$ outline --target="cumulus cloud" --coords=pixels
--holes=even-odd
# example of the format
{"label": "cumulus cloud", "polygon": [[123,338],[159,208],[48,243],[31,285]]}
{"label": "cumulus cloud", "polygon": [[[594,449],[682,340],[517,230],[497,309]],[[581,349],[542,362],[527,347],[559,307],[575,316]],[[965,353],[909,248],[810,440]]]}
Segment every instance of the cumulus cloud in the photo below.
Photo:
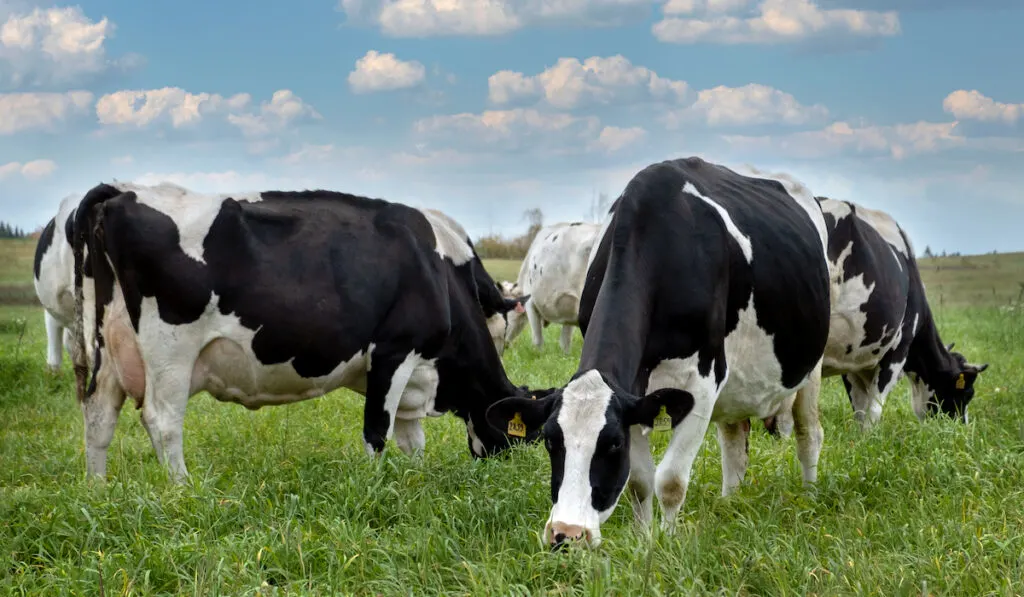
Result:
{"label": "cumulus cloud", "polygon": [[626,147],[634,144],[640,141],[646,137],[647,131],[640,127],[635,127],[623,128],[612,126],[606,126],[601,131],[596,140],[592,143],[592,147],[607,153],[614,153]]}
{"label": "cumulus cloud", "polygon": [[965,145],[967,140],[956,132],[957,123],[920,122],[887,126],[869,126],[855,127],[846,122],[836,122],[820,130],[799,132],[778,136],[757,136],[727,135],[722,137],[735,149],[751,152],[771,152],[801,159],[827,158],[846,153],[859,154],[887,154],[896,159],[901,159],[910,155],[935,152]]}
{"label": "cumulus cloud", "polygon": [[72,91],[65,93],[18,93],[0,94],[0,135],[7,135],[36,129],[51,131],[55,130],[57,125],[78,116],[88,114],[93,102],[93,94],[86,91]]}
{"label": "cumulus cloud", "polygon": [[628,16],[642,17],[652,0],[340,0],[339,9],[345,12],[350,21],[366,21],[378,26],[385,35],[396,37],[469,36],[490,36],[506,34],[529,25],[560,23],[596,26],[620,22]]}
{"label": "cumulus cloud", "polygon": [[722,44],[773,44],[797,42],[813,38],[833,40],[848,38],[873,38],[894,36],[901,32],[899,17],[895,11],[884,12],[843,8],[824,9],[811,0],[763,0],[755,6],[752,0],[670,0],[663,6],[664,18],[652,26],[652,33],[661,42],[681,44],[711,43]]}
{"label": "cumulus cloud", "polygon": [[57,169],[56,163],[50,160],[35,160],[24,163],[16,162],[10,162],[6,164],[0,165],[0,180],[19,175],[25,179],[32,180],[36,180],[48,177]]}
{"label": "cumulus cloud", "polygon": [[425,78],[425,68],[420,62],[399,60],[393,53],[380,53],[374,50],[370,50],[361,58],[356,61],[354,70],[349,73],[347,80],[352,91],[356,93],[364,93],[395,90],[413,87],[423,82]]}
{"label": "cumulus cloud", "polygon": [[107,56],[105,43],[114,32],[116,26],[105,17],[96,22],[85,15],[79,6],[36,8],[30,12],[8,13],[0,26],[0,77],[16,87],[45,86],[78,82],[114,69],[130,68],[141,63],[141,57],[132,54],[112,60]]}
{"label": "cumulus cloud", "polygon": [[[721,86],[693,93],[686,82],[662,77],[648,68],[633,64],[620,54],[608,57],[591,57],[581,61],[571,57],[560,58],[554,65],[535,75],[509,70],[500,71],[488,77],[489,99],[494,104],[538,102],[550,107],[566,110],[595,105],[659,102],[667,106],[660,117],[669,128],[677,128],[685,123],[697,122],[713,126],[731,126],[772,124],[801,125],[826,122],[828,110],[822,105],[803,105],[792,95],[764,85],[754,83],[736,88]],[[741,0],[706,0],[725,4]]]}
{"label": "cumulus cloud", "polygon": [[263,102],[256,109],[251,108],[252,97],[244,92],[229,97],[208,93],[192,93],[176,87],[166,87],[161,89],[139,90],[123,90],[102,96],[96,103],[96,113],[100,123],[109,126],[138,129],[163,124],[178,129],[195,126],[207,119],[219,118],[227,121],[239,129],[246,137],[259,137],[282,131],[289,125],[303,118],[322,118],[317,112],[291,91],[286,89],[276,91],[269,102]]}
{"label": "cumulus cloud", "polygon": [[572,151],[588,145],[596,138],[600,131],[598,118],[592,117],[580,117],[563,113],[551,113],[530,109],[517,108],[510,110],[499,110],[485,111],[479,114],[465,113],[428,117],[414,123],[414,132],[424,138],[441,141],[458,142],[460,146],[470,145],[484,151],[492,150],[517,151],[544,149],[564,151]]}
{"label": "cumulus cloud", "polygon": [[687,83],[664,78],[646,67],[634,65],[620,54],[608,57],[590,57],[582,61],[572,57],[559,58],[556,64],[535,75],[530,76],[520,72],[505,70],[492,74],[488,79],[489,99],[494,104],[506,104],[518,101],[543,99],[549,105],[563,109],[571,109],[587,104],[602,104],[632,102],[651,100],[680,101],[686,96]]}
{"label": "cumulus cloud", "polygon": [[753,83],[740,87],[720,86],[699,91],[695,102],[681,109],[669,111],[664,118],[669,128],[676,128],[687,122],[699,121],[711,126],[746,126],[772,124],[799,125],[823,122],[828,118],[828,110],[819,104],[809,106],[801,104],[793,95],[765,85]]}
{"label": "cumulus cloud", "polygon": [[976,120],[986,122],[1002,122],[1008,124],[1014,124],[1024,116],[1024,103],[1004,103],[995,101],[976,90],[965,90],[961,89],[951,93],[943,100],[943,107],[946,112],[961,120]]}

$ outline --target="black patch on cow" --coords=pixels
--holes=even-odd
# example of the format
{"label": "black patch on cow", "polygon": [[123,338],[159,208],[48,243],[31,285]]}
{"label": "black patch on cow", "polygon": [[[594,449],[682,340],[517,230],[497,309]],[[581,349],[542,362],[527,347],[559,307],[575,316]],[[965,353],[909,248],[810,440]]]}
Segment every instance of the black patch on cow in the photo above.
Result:
{"label": "black patch on cow", "polygon": [[854,348],[852,344],[846,346],[846,354],[851,354]]}
{"label": "black patch on cow", "polygon": [[47,250],[52,244],[55,228],[55,218],[51,218],[47,223],[43,229],[38,240],[34,257],[33,270],[35,280],[40,280],[40,269],[42,260]]}

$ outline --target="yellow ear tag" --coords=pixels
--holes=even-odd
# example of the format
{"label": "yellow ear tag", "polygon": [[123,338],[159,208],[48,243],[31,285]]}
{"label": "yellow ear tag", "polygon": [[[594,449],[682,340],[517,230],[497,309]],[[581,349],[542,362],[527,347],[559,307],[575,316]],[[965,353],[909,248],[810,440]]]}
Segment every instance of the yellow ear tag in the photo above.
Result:
{"label": "yellow ear tag", "polygon": [[653,431],[668,431],[672,429],[672,423],[671,418],[666,411],[666,407],[662,405],[658,415],[654,418],[653,425]]}
{"label": "yellow ear tag", "polygon": [[955,383],[955,387],[959,390],[963,390],[966,385],[964,373],[960,373]]}
{"label": "yellow ear tag", "polygon": [[526,433],[526,426],[521,417],[521,414],[517,412],[508,424],[507,431],[507,435],[518,437],[525,437]]}

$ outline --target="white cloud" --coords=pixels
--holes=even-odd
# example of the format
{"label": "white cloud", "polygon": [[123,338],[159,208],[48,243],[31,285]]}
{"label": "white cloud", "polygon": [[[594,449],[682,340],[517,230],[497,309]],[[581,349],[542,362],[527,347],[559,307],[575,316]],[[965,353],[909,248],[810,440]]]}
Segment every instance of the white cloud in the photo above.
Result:
{"label": "white cloud", "polygon": [[25,163],[15,162],[10,162],[6,164],[0,165],[0,180],[17,175],[29,180],[36,180],[48,177],[57,169],[56,163],[50,160],[34,160]]}
{"label": "white cloud", "polygon": [[620,22],[627,15],[643,16],[644,10],[652,4],[651,0],[340,0],[339,7],[352,20],[368,20],[378,26],[384,34],[395,37],[466,36],[490,36],[506,34],[529,25],[564,23],[591,25],[603,25]]}
{"label": "white cloud", "polygon": [[66,93],[20,93],[0,94],[0,135],[7,135],[35,129],[54,130],[56,124],[64,122],[75,116],[80,116],[88,113],[93,101],[92,93],[85,91],[71,91]]}
{"label": "white cloud", "polygon": [[762,152],[767,151],[792,157],[806,159],[834,157],[843,153],[866,154],[888,154],[898,160],[913,154],[931,153],[954,147],[964,146],[968,140],[956,133],[957,122],[945,123],[934,123],[921,121],[916,123],[881,126],[854,127],[845,122],[836,122],[821,130],[800,132],[779,136],[757,136],[727,135],[722,137],[735,149]]}
{"label": "white cloud", "polygon": [[530,109],[518,109],[485,111],[479,114],[465,113],[429,117],[413,123],[414,132],[426,138],[459,142],[460,146],[472,145],[482,151],[512,151],[546,149],[572,150],[579,149],[581,143],[585,146],[597,138],[600,131],[598,118],[592,117],[579,117],[563,113],[551,113]]}
{"label": "white cloud", "polygon": [[98,21],[89,19],[78,6],[44,8],[36,8],[26,13],[10,13],[0,25],[0,71],[14,86],[37,86],[64,83],[98,75],[111,69],[135,66],[140,62],[140,57],[131,55],[115,60],[108,59],[104,42],[114,33],[115,25],[105,17]]}
{"label": "white cloud", "polygon": [[246,92],[227,97],[218,94],[202,93],[191,93],[176,87],[166,87],[161,89],[141,90],[124,90],[105,95],[99,99],[96,105],[96,113],[101,124],[110,126],[142,128],[160,124],[167,124],[176,129],[192,127],[209,118],[220,118],[234,125],[247,137],[260,137],[280,132],[289,125],[303,118],[322,118],[318,113],[290,90],[277,90],[269,102],[264,102],[254,111],[250,107],[252,97]]}
{"label": "white cloud", "polygon": [[612,126],[606,126],[602,130],[592,146],[607,153],[613,153],[638,142],[646,137],[647,131],[640,127],[635,127],[623,128]]}
{"label": "white cloud", "polygon": [[819,38],[831,41],[843,38],[869,38],[895,36],[901,32],[899,17],[895,11],[876,11],[844,9],[823,9],[811,0],[764,0],[754,7],[752,0],[671,0],[662,7],[666,17],[652,26],[652,33],[661,42],[683,44],[707,43],[726,44],[769,44],[797,42],[811,38]]}
{"label": "white cloud", "polygon": [[387,91],[413,87],[423,82],[425,78],[425,68],[420,62],[398,60],[394,53],[386,53],[382,54],[374,50],[370,50],[361,58],[356,61],[354,70],[349,73],[347,80],[354,93],[366,93],[380,91]]}
{"label": "white cloud", "polygon": [[1024,103],[1015,104],[998,102],[984,95],[976,90],[965,90],[961,89],[951,93],[943,100],[943,107],[946,112],[961,120],[976,120],[986,122],[992,122],[1001,121],[1007,124],[1013,124],[1024,116]]}
{"label": "white cloud", "polygon": [[711,126],[733,126],[775,124],[801,125],[826,121],[829,110],[818,104],[807,106],[802,104],[791,94],[760,84],[752,83],[741,87],[720,86],[700,91],[695,102],[684,108],[668,112],[664,120],[671,129],[689,121],[699,120]]}
{"label": "white cloud", "polygon": [[498,72],[488,78],[489,100],[496,104],[506,104],[521,100],[533,100],[541,98],[550,105],[558,108],[569,109],[592,103],[602,104],[632,102],[646,100],[681,101],[686,95],[687,83],[664,78],[653,71],[642,66],[634,65],[620,54],[608,57],[590,57],[581,62],[575,57],[560,57],[556,64],[531,77],[520,72],[505,70]]}

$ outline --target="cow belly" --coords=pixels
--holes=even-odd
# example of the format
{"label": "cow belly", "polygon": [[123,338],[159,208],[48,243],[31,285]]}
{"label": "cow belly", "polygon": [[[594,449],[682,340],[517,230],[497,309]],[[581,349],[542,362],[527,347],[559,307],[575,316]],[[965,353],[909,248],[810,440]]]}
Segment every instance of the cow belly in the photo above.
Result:
{"label": "cow belly", "polygon": [[[776,356],[773,339],[757,323],[757,315],[752,303],[740,313],[738,326],[725,340],[725,349],[728,368],[728,377],[716,401],[712,415],[712,421],[733,422],[753,417],[764,418],[776,414],[783,401],[806,383],[808,377],[795,387],[787,388],[782,384],[782,366]],[[807,367],[812,368],[813,362]]]}
{"label": "cow belly", "polygon": [[826,377],[873,368],[897,341],[898,333],[890,333],[897,330],[885,330],[879,342],[865,344],[864,321],[863,312],[858,310],[851,313],[841,312],[832,314],[829,337],[823,360],[822,375]]}
{"label": "cow belly", "polygon": [[396,419],[418,419],[428,416],[439,416],[443,414],[435,410],[435,402],[439,380],[439,376],[433,359],[424,359],[414,352],[406,358],[415,360],[415,366],[402,395],[396,413]]}
{"label": "cow belly", "polygon": [[367,356],[362,350],[348,360],[341,363],[325,377],[305,378],[297,374],[289,362],[270,365],[261,364],[252,352],[233,339],[221,337],[209,342],[199,354],[192,371],[191,394],[204,390],[219,400],[237,403],[254,410],[264,406],[286,404],[318,397],[342,387],[365,393]]}
{"label": "cow belly", "polygon": [[577,291],[566,289],[554,294],[543,295],[540,300],[535,303],[538,311],[545,320],[554,323],[576,323],[578,317],[579,299]]}

